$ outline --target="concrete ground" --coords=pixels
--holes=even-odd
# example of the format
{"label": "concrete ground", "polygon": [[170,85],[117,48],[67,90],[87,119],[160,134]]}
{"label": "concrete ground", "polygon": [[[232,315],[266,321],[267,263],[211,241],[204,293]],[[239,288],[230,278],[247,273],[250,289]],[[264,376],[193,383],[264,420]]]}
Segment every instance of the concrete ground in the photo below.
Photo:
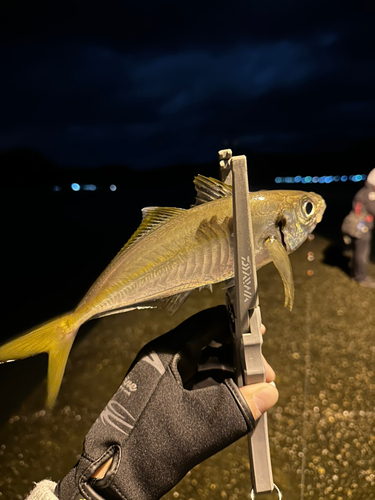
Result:
{"label": "concrete ground", "polygon": [[[280,278],[272,264],[259,271],[260,298],[263,320],[267,327],[263,351],[276,372],[280,399],[269,415],[269,430],[274,479],[286,500],[312,499],[317,500],[375,500],[375,379],[374,375],[375,333],[375,290],[361,288],[344,273],[346,262],[339,249],[319,235],[307,242],[291,257],[294,272],[296,292],[295,306],[292,313],[283,308],[283,291]],[[35,481],[45,478],[59,479],[74,465],[80,453],[85,434],[121,381],[134,356],[145,343],[170,329],[195,312],[224,302],[224,295],[219,284],[211,295],[208,290],[195,293],[174,317],[162,310],[145,310],[114,316],[91,322],[82,328],[71,353],[56,408],[52,411],[44,411],[46,357],[40,356],[0,367],[2,382],[0,392],[2,403],[0,435],[0,500],[23,500]],[[195,468],[164,498],[184,500],[237,500],[250,498],[249,462],[246,437]],[[375,264],[370,264],[370,273],[375,278]],[[265,500],[277,497],[273,494],[259,497]]]}

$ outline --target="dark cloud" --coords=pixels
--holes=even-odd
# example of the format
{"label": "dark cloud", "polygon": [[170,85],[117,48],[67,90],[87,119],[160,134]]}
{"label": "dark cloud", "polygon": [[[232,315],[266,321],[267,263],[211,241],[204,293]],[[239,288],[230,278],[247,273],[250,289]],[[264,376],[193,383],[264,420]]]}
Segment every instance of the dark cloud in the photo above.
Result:
{"label": "dark cloud", "polygon": [[184,161],[197,162],[212,159],[223,146],[248,147],[258,151],[294,151],[347,147],[356,141],[375,135],[373,87],[375,83],[373,33],[368,15],[331,8],[319,1],[277,3],[271,0],[264,2],[245,2],[185,5],[173,2],[144,2],[129,6],[126,2],[113,2],[99,8],[85,2],[54,3],[45,10],[26,4],[24,9],[15,10],[15,3],[9,1],[4,8],[1,54],[3,80],[0,85],[3,101],[0,122],[0,148],[29,147],[40,151],[59,164],[88,166],[106,163],[123,163],[142,168]]}

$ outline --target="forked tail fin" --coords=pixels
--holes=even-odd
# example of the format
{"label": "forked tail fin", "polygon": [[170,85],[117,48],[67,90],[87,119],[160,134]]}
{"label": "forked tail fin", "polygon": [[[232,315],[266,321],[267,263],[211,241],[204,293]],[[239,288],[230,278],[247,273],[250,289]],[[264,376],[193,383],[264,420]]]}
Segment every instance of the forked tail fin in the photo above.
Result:
{"label": "forked tail fin", "polygon": [[48,394],[46,404],[50,409],[54,406],[60,387],[69,353],[77,332],[81,324],[74,313],[70,313],[56,318],[36,328],[31,331],[12,340],[0,347],[0,363],[29,357],[41,353],[48,353],[49,358],[48,363]]}

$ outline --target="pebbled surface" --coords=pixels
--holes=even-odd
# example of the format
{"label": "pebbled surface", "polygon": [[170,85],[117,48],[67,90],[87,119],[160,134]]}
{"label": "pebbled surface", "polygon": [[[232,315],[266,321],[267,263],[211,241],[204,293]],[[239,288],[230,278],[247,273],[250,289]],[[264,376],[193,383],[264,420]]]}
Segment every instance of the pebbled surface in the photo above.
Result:
{"label": "pebbled surface", "polygon": [[[275,408],[269,412],[269,432],[275,482],[288,500],[312,499],[317,500],[375,500],[375,379],[374,375],[375,291],[358,287],[338,265],[344,260],[325,238],[318,236],[307,242],[291,256],[296,288],[295,306],[292,313],[283,308],[283,288],[278,274],[271,264],[259,271],[260,298],[263,320],[267,327],[263,351],[276,372],[280,398]],[[211,295],[208,290],[194,293],[174,317],[164,311],[143,310],[93,321],[83,327],[73,347],[56,408],[51,412],[43,410],[45,392],[46,358],[40,356],[0,367],[1,424],[0,431],[0,500],[24,499],[34,482],[46,478],[59,479],[73,466],[80,452],[84,435],[121,381],[134,356],[145,343],[168,330],[199,310],[225,302],[224,295],[219,284]],[[185,500],[233,500],[250,498],[249,464],[246,438],[194,468],[165,498]],[[30,389],[25,396],[21,390],[26,378]],[[375,264],[370,264],[370,274],[375,278]],[[275,494],[262,496],[263,500],[276,498]]]}

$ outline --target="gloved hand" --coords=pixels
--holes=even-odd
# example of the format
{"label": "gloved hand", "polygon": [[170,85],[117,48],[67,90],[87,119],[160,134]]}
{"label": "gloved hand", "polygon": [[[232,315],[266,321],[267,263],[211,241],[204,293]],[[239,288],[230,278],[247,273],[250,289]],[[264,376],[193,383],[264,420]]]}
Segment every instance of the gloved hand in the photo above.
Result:
{"label": "gloved hand", "polygon": [[[229,326],[225,307],[218,307],[204,311],[190,318],[175,329],[146,345],[137,356],[123,382],[89,431],[85,439],[83,453],[77,464],[57,486],[55,492],[60,500],[118,500],[157,500],[177,484],[188,471],[200,462],[219,451],[254,429],[255,423],[252,413],[242,394],[230,377],[230,366],[225,359],[227,355],[232,356],[229,344]],[[111,458],[111,466],[103,479],[93,479],[93,474]],[[215,346],[222,345],[213,356],[209,355],[211,347],[206,347],[215,339]]]}

